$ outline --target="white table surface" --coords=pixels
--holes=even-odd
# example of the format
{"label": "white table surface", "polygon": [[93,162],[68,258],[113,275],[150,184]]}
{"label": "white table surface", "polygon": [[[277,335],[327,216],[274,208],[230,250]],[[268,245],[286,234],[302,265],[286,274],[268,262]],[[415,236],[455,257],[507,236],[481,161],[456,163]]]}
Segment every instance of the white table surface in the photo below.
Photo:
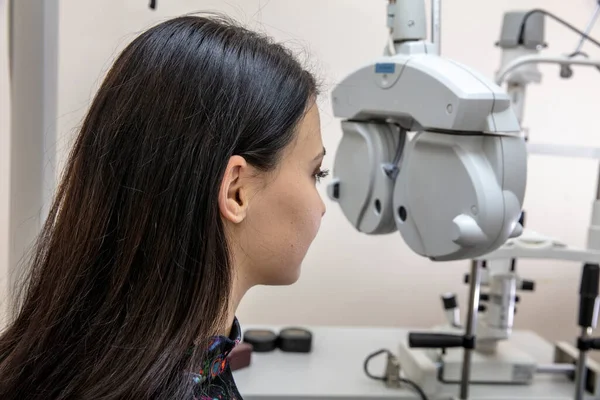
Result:
{"label": "white table surface", "polygon": [[[245,400],[271,400],[276,399],[299,400],[366,399],[374,400],[393,399],[419,399],[418,395],[406,389],[389,389],[381,382],[370,379],[364,374],[363,365],[366,356],[382,348],[386,348],[396,353],[399,342],[405,339],[409,330],[393,328],[329,327],[316,327],[304,326],[313,332],[313,348],[311,353],[305,354],[284,353],[278,350],[266,353],[252,353],[252,366],[233,372],[239,390]],[[473,400],[485,399],[504,400],[560,400],[573,399],[574,385],[565,376],[538,375],[531,386],[511,386],[491,385],[471,386],[470,393]],[[541,363],[552,363],[553,346],[532,332],[515,332],[510,340],[522,349],[527,351]],[[436,399],[450,399],[458,394],[459,385],[447,385]],[[374,374],[382,374],[385,356],[380,356],[381,360],[372,360],[370,371]],[[270,326],[245,326],[244,329],[260,328],[278,331],[280,327]]]}

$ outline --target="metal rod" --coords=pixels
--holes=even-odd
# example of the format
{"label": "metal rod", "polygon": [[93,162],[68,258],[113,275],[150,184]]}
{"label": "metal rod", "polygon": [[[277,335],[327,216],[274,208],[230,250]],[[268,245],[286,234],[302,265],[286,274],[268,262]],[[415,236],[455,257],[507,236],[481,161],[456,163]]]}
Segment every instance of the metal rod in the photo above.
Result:
{"label": "metal rod", "polygon": [[496,82],[499,86],[504,82],[506,78],[512,71],[521,66],[528,64],[543,64],[576,65],[587,66],[600,67],[600,60],[579,59],[564,57],[552,57],[536,55],[531,56],[523,56],[515,59],[506,66],[497,74]]}
{"label": "metal rod", "polygon": [[431,41],[434,45],[435,51],[437,55],[441,55],[441,0],[432,0],[431,5]]}
{"label": "metal rod", "polygon": [[536,366],[536,374],[566,374],[575,372],[576,369],[574,365],[570,364],[549,364],[543,365],[544,364]]}
{"label": "metal rod", "polygon": [[[589,22],[584,32],[588,37],[591,32],[591,31],[597,20],[600,15],[600,3],[599,3],[596,8],[596,9]],[[585,42],[586,38],[582,36],[573,54],[578,54],[581,50]]]}
{"label": "metal rod", "polygon": [[[509,83],[507,86],[507,94],[510,96],[511,100],[512,107],[515,113],[520,124],[522,124],[523,120],[525,103],[526,85],[519,83]],[[526,142],[529,137],[525,137]]]}
{"label": "metal rod", "polygon": [[[588,352],[580,350],[578,362],[576,370],[576,376],[575,381],[576,387],[575,400],[583,400],[585,389],[586,358]],[[592,331],[592,327],[585,327],[587,328],[582,328],[581,337],[583,339],[590,338]]]}
{"label": "metal rod", "polygon": [[[480,268],[480,261],[472,260],[471,265],[470,290],[469,297],[469,304],[465,336],[474,338],[477,321],[480,295],[480,276],[479,272]],[[462,376],[460,388],[460,400],[468,400],[471,363],[472,349],[468,349],[464,348],[464,353],[462,369]]]}

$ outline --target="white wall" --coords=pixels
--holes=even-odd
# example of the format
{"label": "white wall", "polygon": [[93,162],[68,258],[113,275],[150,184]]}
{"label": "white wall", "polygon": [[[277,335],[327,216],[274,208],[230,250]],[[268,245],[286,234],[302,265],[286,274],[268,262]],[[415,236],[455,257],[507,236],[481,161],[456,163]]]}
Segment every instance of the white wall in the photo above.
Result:
{"label": "white wall", "polygon": [[[8,9],[6,0],[0,0],[0,299],[4,300],[8,291],[9,261],[8,253],[9,245],[8,235],[9,225],[9,206],[10,200],[9,196],[10,156],[10,134],[9,136],[10,122],[9,87],[8,80],[9,76],[8,67]],[[0,326],[7,310],[7,305],[5,301],[0,301]]]}
{"label": "white wall", "polygon": [[[0,88],[2,95],[2,160],[0,169],[2,192],[2,232],[0,238],[4,247],[0,280],[2,285],[12,284],[22,279],[30,255],[33,242],[38,233],[45,210],[43,206],[45,197],[50,197],[56,186],[53,162],[57,152],[53,146],[56,142],[58,53],[58,0],[10,1],[10,24],[6,23],[6,0],[2,4],[3,17],[2,52],[2,84]],[[4,296],[0,301],[4,308],[16,305],[14,297]],[[10,86],[8,80],[7,47],[10,47]],[[7,26],[11,45],[7,46]]]}
{"label": "white wall", "polygon": [[[140,31],[165,18],[197,10],[220,10],[271,34],[306,54],[328,88],[349,71],[381,53],[385,41],[386,1],[382,0],[200,0],[158,0],[158,11],[150,11],[147,0],[62,0],[60,4],[59,159],[62,163],[73,133],[83,116],[90,99],[114,56]],[[355,232],[346,221],[337,206],[328,202],[328,211],[320,234],[306,259],[302,278],[295,286],[282,288],[255,288],[241,305],[238,315],[243,323],[427,326],[442,321],[439,294],[452,290],[460,293],[464,306],[467,288],[461,282],[469,262],[435,264],[412,254],[397,234],[384,237],[369,237]],[[500,52],[493,46],[499,35],[503,11],[525,9],[543,6],[583,28],[595,4],[595,0],[507,0],[501,1],[453,0],[443,2],[442,53],[473,67],[491,77],[498,66]],[[531,157],[527,198],[528,226],[580,246],[584,244],[591,203],[595,191],[597,168],[595,162]],[[600,82],[600,73],[592,69],[576,69],[574,78],[568,81],[559,80],[557,67],[542,67],[544,83],[530,89],[526,109],[526,126],[530,128],[532,140],[568,144],[600,145],[597,86]],[[522,261],[518,265],[524,276],[538,282],[538,292],[524,295],[517,316],[517,327],[533,328],[550,339],[569,338],[575,332],[576,304],[580,266],[570,263]],[[334,152],[341,135],[338,122],[331,116],[327,95],[323,97],[322,106],[324,140],[329,152],[326,163],[332,165]],[[578,38],[555,23],[547,22],[548,51],[554,54],[572,51]],[[600,51],[587,44],[584,49],[591,54],[600,55]],[[593,35],[600,37],[600,23]]]}

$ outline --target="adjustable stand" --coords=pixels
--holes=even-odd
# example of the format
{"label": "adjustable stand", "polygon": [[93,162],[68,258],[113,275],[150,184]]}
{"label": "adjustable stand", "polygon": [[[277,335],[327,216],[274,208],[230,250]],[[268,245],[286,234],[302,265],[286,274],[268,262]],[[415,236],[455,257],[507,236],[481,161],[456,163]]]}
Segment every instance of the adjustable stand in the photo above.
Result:
{"label": "adjustable stand", "polygon": [[475,334],[475,330],[477,322],[477,315],[479,307],[480,291],[480,267],[481,261],[473,260],[471,266],[471,273],[469,297],[469,304],[466,330],[464,335],[458,335],[438,333],[409,333],[409,348],[416,348],[442,349],[463,347],[464,353],[462,367],[462,374],[460,388],[460,400],[467,400],[469,395],[469,385],[471,370],[471,361],[472,353],[475,348],[476,339]]}
{"label": "adjustable stand", "polygon": [[598,314],[598,297],[600,273],[600,267],[596,264],[586,264],[583,268],[580,289],[580,297],[579,320],[578,324],[582,330],[581,335],[577,341],[577,347],[579,351],[579,358],[576,370],[576,385],[575,400],[582,400],[585,392],[585,386],[587,374],[586,365],[587,352],[590,350],[596,350],[600,349],[600,338],[595,338],[591,337],[592,331],[596,325]]}

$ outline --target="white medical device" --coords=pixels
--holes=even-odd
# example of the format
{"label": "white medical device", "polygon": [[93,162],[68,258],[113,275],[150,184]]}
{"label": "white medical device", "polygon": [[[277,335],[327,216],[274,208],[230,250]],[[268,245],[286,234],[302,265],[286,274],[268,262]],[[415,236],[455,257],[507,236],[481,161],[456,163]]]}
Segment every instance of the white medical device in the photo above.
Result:
{"label": "white medical device", "polygon": [[371,235],[400,232],[406,244],[415,252],[436,261],[443,261],[475,258],[496,250],[508,240],[521,234],[522,228],[519,223],[526,186],[527,154],[518,119],[511,106],[510,97],[496,83],[470,68],[436,54],[436,45],[426,40],[426,16],[424,0],[391,0],[388,9],[388,26],[390,30],[390,42],[385,55],[351,73],[333,89],[333,113],[342,120],[343,136],[336,153],[333,171],[333,181],[328,187],[329,197],[338,203],[347,219],[358,231]]}
{"label": "white medical device", "polygon": [[[472,259],[468,315],[465,326],[461,326],[456,301],[451,295],[443,299],[449,323],[426,333],[412,335],[400,344],[398,356],[400,370],[426,392],[435,394],[442,383],[461,383],[460,398],[467,399],[469,383],[529,385],[538,373],[574,373],[574,349],[557,346],[556,364],[540,365],[525,351],[512,345],[510,338],[518,290],[533,290],[533,283],[520,278],[511,266],[515,258],[565,253],[564,260],[600,261],[599,245],[578,253],[553,242],[542,248],[532,249],[524,244],[541,240],[541,235],[530,232],[525,235],[520,221],[526,186],[527,164],[527,138],[521,127],[526,84],[540,82],[539,63],[561,64],[561,77],[569,78],[571,65],[598,65],[597,61],[573,57],[544,57],[537,54],[544,48],[544,18],[540,12],[513,12],[505,14],[499,46],[502,50],[502,66],[494,81],[459,63],[440,56],[439,0],[432,0],[432,41],[426,41],[425,6],[423,0],[390,0],[388,7],[389,42],[383,56],[351,73],[336,86],[333,92],[333,115],[342,119],[343,136],[336,153],[332,181],[328,188],[329,197],[338,203],[344,215],[357,230],[368,235],[390,234],[398,230],[411,251],[435,261]],[[600,203],[599,199],[589,236],[600,244]],[[577,399],[581,398],[582,369],[586,359],[580,359],[577,369]],[[481,299],[487,308],[482,318],[477,318]],[[599,6],[593,19],[600,15]]]}

